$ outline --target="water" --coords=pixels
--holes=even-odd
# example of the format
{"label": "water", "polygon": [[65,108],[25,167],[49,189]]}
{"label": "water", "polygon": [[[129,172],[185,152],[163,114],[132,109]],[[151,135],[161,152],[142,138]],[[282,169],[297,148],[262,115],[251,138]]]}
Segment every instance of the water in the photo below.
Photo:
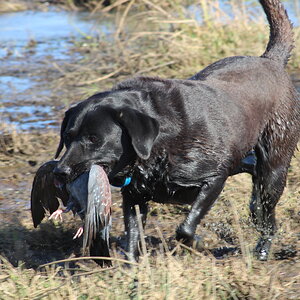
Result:
{"label": "water", "polygon": [[76,38],[94,36],[100,33],[107,35],[113,31],[113,27],[108,23],[99,23],[94,19],[89,18],[89,14],[86,12],[52,11],[43,12],[39,11],[24,11],[22,12],[8,13],[0,15],[0,46],[1,44],[0,58],[3,58],[9,54],[19,57],[26,55],[26,51],[31,48],[34,48],[34,55],[50,55],[56,59],[64,59],[68,58],[68,50],[70,41]]}
{"label": "water", "polygon": [[75,12],[50,10],[46,12],[40,11],[26,11],[0,14],[0,62],[1,66],[0,73],[0,122],[14,125],[18,130],[26,130],[36,128],[50,128],[58,125],[52,121],[55,111],[55,107],[48,105],[52,92],[50,87],[51,79],[47,81],[47,74],[42,74],[46,66],[53,65],[53,62],[58,65],[78,59],[79,55],[69,50],[72,45],[74,40],[84,37],[88,38],[91,37],[111,34],[114,30],[113,23],[106,19],[100,18],[90,18],[88,12]]}
{"label": "water", "polygon": [[13,76],[1,76],[0,79],[0,90],[2,90],[5,94],[8,89],[12,91],[13,92],[22,92],[29,88],[32,84],[30,79],[28,78],[20,78]]}
{"label": "water", "polygon": [[39,105],[30,105],[14,106],[9,107],[5,106],[0,107],[0,115],[16,128],[23,130],[27,130],[32,129],[38,127],[53,127],[53,121],[52,121],[54,117],[53,113],[53,108],[47,105],[43,106]]}
{"label": "water", "polygon": [[[265,17],[264,13],[260,5],[257,0],[244,0],[237,4],[237,2],[232,6],[228,0],[219,0],[219,8],[213,8],[219,20],[220,19],[225,23],[232,20],[234,18],[234,14],[233,7],[241,6],[240,11],[243,5],[246,4],[246,10],[244,13],[254,21],[261,18],[263,15],[264,19]],[[288,0],[284,1],[284,5],[290,19],[294,26],[300,26],[300,5],[299,0]],[[194,4],[188,7],[188,15],[196,19],[200,23],[202,23],[202,13],[199,4]],[[223,17],[221,17],[217,10],[221,9]]]}

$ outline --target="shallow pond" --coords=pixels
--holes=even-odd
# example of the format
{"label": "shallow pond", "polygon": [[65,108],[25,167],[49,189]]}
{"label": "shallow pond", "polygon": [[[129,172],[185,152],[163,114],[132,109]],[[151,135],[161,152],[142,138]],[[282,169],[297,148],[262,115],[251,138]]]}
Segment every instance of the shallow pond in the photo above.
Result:
{"label": "shallow pond", "polygon": [[78,59],[78,55],[70,50],[74,40],[79,38],[100,35],[107,35],[113,32],[113,25],[107,19],[101,23],[101,19],[90,18],[88,12],[77,12],[59,11],[51,10],[46,12],[38,11],[28,11],[0,14],[0,61],[1,65],[0,76],[0,120],[8,124],[13,124],[18,130],[26,130],[34,128],[50,128],[58,125],[51,121],[55,112],[56,108],[50,105],[51,88],[47,81],[51,81],[52,75],[46,67],[54,63],[57,65]]}

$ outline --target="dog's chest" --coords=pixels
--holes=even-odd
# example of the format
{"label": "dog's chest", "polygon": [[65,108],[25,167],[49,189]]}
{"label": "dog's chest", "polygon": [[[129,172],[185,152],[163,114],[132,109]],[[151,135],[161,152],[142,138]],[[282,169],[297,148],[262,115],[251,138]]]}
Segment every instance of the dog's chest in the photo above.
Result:
{"label": "dog's chest", "polygon": [[123,192],[135,199],[139,199],[143,201],[149,201],[151,200],[159,203],[190,204],[194,201],[200,189],[196,187],[183,187],[173,183],[170,177],[169,161],[167,155],[158,155],[144,163],[137,163],[132,170],[132,179],[130,185],[123,189]]}

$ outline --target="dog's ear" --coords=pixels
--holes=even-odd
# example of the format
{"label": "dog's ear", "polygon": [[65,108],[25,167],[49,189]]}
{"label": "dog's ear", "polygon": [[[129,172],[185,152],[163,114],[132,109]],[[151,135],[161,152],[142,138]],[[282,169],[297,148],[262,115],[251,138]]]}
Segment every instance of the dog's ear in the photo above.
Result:
{"label": "dog's ear", "polygon": [[60,133],[60,141],[55,155],[55,159],[57,159],[63,148],[64,144],[64,138],[63,136],[67,126],[69,120],[70,114],[70,110],[68,110],[65,114],[64,118],[62,122]]}
{"label": "dog's ear", "polygon": [[148,159],[150,155],[154,142],[158,135],[159,131],[159,124],[157,120],[145,114],[133,109],[127,107],[118,110],[117,118],[121,125],[125,127],[128,133],[131,138],[133,147],[139,157],[143,159]]}

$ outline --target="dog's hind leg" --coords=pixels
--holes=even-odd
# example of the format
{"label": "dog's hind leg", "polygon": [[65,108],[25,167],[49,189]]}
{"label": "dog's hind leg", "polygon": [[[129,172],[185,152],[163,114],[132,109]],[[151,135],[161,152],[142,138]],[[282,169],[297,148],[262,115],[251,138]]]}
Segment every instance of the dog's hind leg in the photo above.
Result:
{"label": "dog's hind leg", "polygon": [[191,210],[188,215],[184,222],[177,228],[176,233],[176,239],[183,241],[186,245],[191,246],[195,240],[195,234],[196,228],[200,221],[205,215],[213,204],[222,190],[225,182],[228,176],[217,176],[215,177],[211,177],[204,181],[200,191],[197,197],[192,206]]}
{"label": "dog's hind leg", "polygon": [[262,145],[258,145],[256,149],[257,159],[256,171],[252,178],[253,184],[252,198],[250,204],[250,210],[252,219],[258,231],[260,232],[261,236],[255,249],[255,254],[259,260],[267,260],[274,235],[276,231],[275,214],[275,207],[279,199],[283,192],[285,186],[288,167],[290,162],[290,157],[286,156],[283,158],[279,156],[277,151],[267,153]]}

